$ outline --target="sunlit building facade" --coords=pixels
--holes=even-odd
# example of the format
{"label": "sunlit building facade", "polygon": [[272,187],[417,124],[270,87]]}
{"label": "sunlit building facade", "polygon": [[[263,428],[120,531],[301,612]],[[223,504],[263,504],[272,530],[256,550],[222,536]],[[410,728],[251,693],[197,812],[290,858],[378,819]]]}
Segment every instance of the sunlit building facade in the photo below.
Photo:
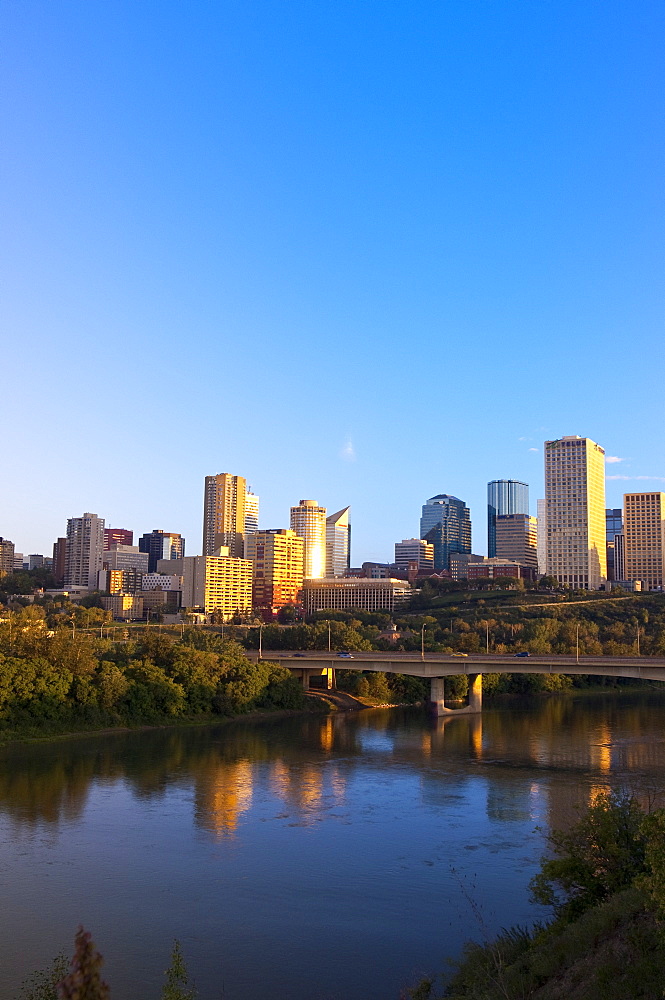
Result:
{"label": "sunlit building facade", "polygon": [[14,543],[7,539],[0,537],[0,574],[9,573],[13,573],[14,569],[14,560],[15,548]]}
{"label": "sunlit building facade", "polygon": [[394,561],[396,569],[405,572],[409,569],[410,564],[416,563],[418,570],[433,570],[434,564],[434,547],[432,543],[425,540],[412,538],[413,539],[404,539],[400,542],[395,543],[394,550]]}
{"label": "sunlit building facade", "polygon": [[245,518],[247,487],[245,478],[227,473],[223,473],[205,477],[203,540],[203,556],[214,556],[221,548],[226,547],[233,558],[244,558]]}
{"label": "sunlit building facade", "polygon": [[251,611],[252,601],[252,564],[249,560],[232,557],[228,554],[219,556],[193,556],[174,561],[174,572],[182,577],[182,607],[198,609],[207,614],[217,612],[225,621],[237,614],[244,615]]}
{"label": "sunlit building facade", "polygon": [[554,577],[562,585],[582,589],[597,590],[606,582],[605,471],[605,453],[603,448],[590,439],[577,436],[567,436],[557,440],[545,442],[545,480],[547,535],[547,575]]}
{"label": "sunlit building facade", "polygon": [[350,534],[351,530],[349,516],[350,506],[326,517],[326,564],[325,577],[343,577],[347,575],[350,567]]}
{"label": "sunlit building facade", "polygon": [[665,578],[665,493],[659,492],[624,494],[624,545],[625,579],[629,581],[641,580],[643,590],[662,590]]}
{"label": "sunlit building facade", "polygon": [[259,504],[260,500],[259,496],[248,490],[245,497],[245,533],[246,535],[259,530]]}
{"label": "sunlit building facade", "polygon": [[298,603],[303,582],[303,563],[304,543],[302,538],[291,529],[272,529],[254,532],[246,537],[247,558],[251,561],[253,568],[252,601],[253,608],[262,614],[263,618],[272,617],[280,608]]}
{"label": "sunlit building facade", "polygon": [[513,514],[497,515],[495,519],[495,557],[514,561],[531,569],[535,576],[538,568],[537,541],[537,519],[525,513],[511,513]]}
{"label": "sunlit building facade", "polygon": [[301,500],[298,506],[290,507],[290,528],[303,539],[304,577],[310,579],[318,579],[325,576],[326,568],[326,519],[327,511],[325,507],[320,507],[314,500]]}
{"label": "sunlit building facade", "polygon": [[348,610],[356,608],[368,611],[384,611],[392,613],[396,607],[411,596],[411,587],[407,581],[393,579],[306,579],[303,583],[302,598],[306,614],[312,614],[318,610]]}

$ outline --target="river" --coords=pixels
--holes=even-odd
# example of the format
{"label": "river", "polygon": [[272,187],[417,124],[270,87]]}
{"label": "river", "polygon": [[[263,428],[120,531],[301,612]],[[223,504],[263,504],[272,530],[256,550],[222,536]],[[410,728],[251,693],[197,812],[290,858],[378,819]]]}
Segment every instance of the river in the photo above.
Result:
{"label": "river", "polygon": [[27,972],[47,965],[60,950],[71,954],[74,932],[80,923],[90,930],[102,954],[113,1000],[158,1000],[173,938],[178,938],[202,1000],[394,1000],[423,973],[443,971],[469,938],[480,939],[514,923],[527,923],[544,914],[528,901],[528,883],[538,867],[547,828],[567,826],[599,790],[626,784],[647,797],[662,786],[665,760],[665,693],[627,691],[508,701],[474,716],[434,720],[418,709],[372,710],[331,716],[239,721],[212,726],[119,733],[7,748],[0,753],[0,924],[0,997],[12,1000]]}

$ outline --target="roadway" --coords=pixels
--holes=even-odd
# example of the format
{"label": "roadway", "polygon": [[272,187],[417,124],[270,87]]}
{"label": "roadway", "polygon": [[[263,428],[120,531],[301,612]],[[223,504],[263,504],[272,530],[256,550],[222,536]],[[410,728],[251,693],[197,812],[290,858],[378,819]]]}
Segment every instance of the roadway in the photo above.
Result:
{"label": "roadway", "polygon": [[[326,669],[330,668],[397,673],[428,678],[465,674],[494,673],[543,673],[590,674],[665,681],[665,657],[621,657],[596,655],[584,656],[549,654],[524,656],[471,653],[465,656],[426,652],[424,656],[411,652],[353,652],[351,657],[341,657],[338,653],[318,650],[298,651],[271,651],[263,649],[261,659],[279,663],[295,671]],[[252,650],[246,652],[251,659],[258,660],[258,651]]]}

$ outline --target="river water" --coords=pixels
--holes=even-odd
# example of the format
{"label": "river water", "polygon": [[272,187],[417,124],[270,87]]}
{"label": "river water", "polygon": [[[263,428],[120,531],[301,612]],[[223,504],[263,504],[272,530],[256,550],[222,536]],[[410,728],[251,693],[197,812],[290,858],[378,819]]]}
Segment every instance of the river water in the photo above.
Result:
{"label": "river water", "polygon": [[468,938],[480,939],[514,923],[527,923],[544,914],[529,903],[527,886],[539,863],[547,828],[567,826],[597,791],[626,784],[646,796],[661,789],[665,769],[665,694],[634,691],[506,702],[479,715],[434,721],[418,709],[371,710],[322,718],[303,717],[222,724],[210,727],[121,733],[9,748],[0,753],[0,997],[13,1000],[23,978],[62,951],[69,953],[78,923],[90,930],[102,954],[113,1000],[158,1000],[173,938],[178,938],[203,1000],[397,1000],[401,990],[426,972],[443,972]]}

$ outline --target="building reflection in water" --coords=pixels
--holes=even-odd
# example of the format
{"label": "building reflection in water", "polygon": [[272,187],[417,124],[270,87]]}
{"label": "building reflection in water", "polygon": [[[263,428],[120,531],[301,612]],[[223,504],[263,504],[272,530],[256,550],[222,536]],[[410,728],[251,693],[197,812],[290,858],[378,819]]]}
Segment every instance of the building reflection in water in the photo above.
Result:
{"label": "building reflection in water", "polygon": [[195,798],[195,820],[198,825],[219,839],[233,835],[237,829],[239,817],[250,808],[252,802],[253,776],[254,767],[249,760],[244,759],[234,762],[220,761],[210,766],[208,770],[199,769],[196,779]]}

